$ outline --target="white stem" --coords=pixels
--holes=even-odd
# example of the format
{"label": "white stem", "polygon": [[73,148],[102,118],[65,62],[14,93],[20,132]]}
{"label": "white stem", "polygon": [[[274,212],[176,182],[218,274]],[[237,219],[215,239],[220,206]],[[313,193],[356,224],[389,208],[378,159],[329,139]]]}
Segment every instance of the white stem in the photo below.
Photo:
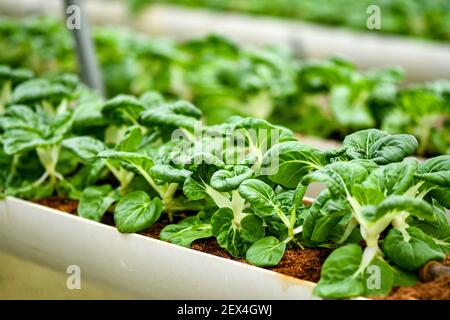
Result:
{"label": "white stem", "polygon": [[353,216],[347,225],[346,229],[345,229],[343,234],[339,240],[338,239],[338,243],[344,243],[350,235],[354,229],[358,226],[358,222]]}
{"label": "white stem", "polygon": [[208,194],[219,208],[222,208],[227,207],[232,209],[233,207],[231,201],[225,196],[221,193],[217,191],[208,185],[207,185],[205,189],[207,194]]}
{"label": "white stem", "polygon": [[398,216],[394,217],[392,221],[392,226],[401,233],[403,237],[405,242],[409,242],[411,237],[410,237],[409,233],[405,230],[410,226],[406,223],[406,218],[410,215],[406,212],[405,212],[403,213],[402,213]]}
{"label": "white stem", "polygon": [[303,226],[300,226],[296,228],[293,230],[294,235],[301,233],[303,230]]}
{"label": "white stem", "polygon": [[366,269],[370,264],[373,260],[379,251],[379,249],[377,245],[375,246],[367,246],[364,251],[362,257],[360,265],[357,271],[353,276],[354,278],[366,270]]}

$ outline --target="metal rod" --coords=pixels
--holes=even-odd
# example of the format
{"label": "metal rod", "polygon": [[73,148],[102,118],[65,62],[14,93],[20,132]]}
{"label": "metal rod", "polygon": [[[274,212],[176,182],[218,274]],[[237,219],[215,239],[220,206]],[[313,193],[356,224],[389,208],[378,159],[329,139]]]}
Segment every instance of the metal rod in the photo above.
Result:
{"label": "metal rod", "polygon": [[95,90],[103,96],[104,96],[104,88],[102,79],[95,54],[95,49],[91,37],[87,14],[83,9],[79,0],[64,0],[64,7],[66,18],[66,25],[69,30],[71,30],[74,37],[77,57],[79,65],[81,80],[88,86]]}
{"label": "metal rod", "polygon": [[422,267],[419,271],[419,275],[422,280],[426,282],[431,281],[437,278],[442,277],[450,277],[450,267],[436,261],[430,261]]}

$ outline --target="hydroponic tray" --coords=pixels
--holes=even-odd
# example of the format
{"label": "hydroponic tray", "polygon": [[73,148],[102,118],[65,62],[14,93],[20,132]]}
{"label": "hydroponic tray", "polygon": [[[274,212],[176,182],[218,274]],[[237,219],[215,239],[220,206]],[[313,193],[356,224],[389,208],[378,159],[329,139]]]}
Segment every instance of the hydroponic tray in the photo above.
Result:
{"label": "hydroponic tray", "polygon": [[279,274],[271,271],[207,254],[136,234],[121,234],[113,227],[95,222],[13,197],[9,197],[0,202],[0,249],[39,263],[57,270],[66,270],[69,265],[78,265],[81,270],[81,281],[85,277],[135,298],[150,299],[318,299],[312,295],[314,283]]}

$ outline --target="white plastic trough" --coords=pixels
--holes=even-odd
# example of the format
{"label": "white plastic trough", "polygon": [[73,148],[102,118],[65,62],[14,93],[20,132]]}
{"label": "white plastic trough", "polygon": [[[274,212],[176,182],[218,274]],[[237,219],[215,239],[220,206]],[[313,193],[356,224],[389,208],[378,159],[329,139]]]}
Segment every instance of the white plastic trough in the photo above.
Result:
{"label": "white plastic trough", "polygon": [[57,270],[65,270],[70,265],[79,265],[82,277],[94,281],[135,298],[150,299],[318,299],[312,295],[314,283],[297,279],[267,270],[207,254],[136,234],[122,234],[112,227],[9,196],[6,200],[0,202],[0,250],[14,254]]}

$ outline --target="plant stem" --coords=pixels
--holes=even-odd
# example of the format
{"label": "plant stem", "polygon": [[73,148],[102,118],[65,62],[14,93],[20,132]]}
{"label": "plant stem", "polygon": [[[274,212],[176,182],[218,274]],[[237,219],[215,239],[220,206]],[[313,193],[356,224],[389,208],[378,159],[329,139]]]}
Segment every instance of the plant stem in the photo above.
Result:
{"label": "plant stem", "polygon": [[178,183],[170,183],[167,189],[162,198],[162,200],[163,206],[168,215],[170,223],[171,222],[173,221],[173,209],[171,205],[172,200],[175,193],[178,187]]}
{"label": "plant stem", "polygon": [[58,179],[58,175],[60,176],[56,171],[56,167],[58,162],[60,150],[60,144],[56,144],[58,145],[53,145],[41,147],[37,147],[36,151],[39,159],[42,165],[48,173],[50,177],[52,185],[56,187]]}
{"label": "plant stem", "polygon": [[131,182],[134,176],[134,174],[130,172],[124,170],[118,169],[107,160],[105,160],[105,164],[106,166],[120,183],[120,191],[123,193]]}

